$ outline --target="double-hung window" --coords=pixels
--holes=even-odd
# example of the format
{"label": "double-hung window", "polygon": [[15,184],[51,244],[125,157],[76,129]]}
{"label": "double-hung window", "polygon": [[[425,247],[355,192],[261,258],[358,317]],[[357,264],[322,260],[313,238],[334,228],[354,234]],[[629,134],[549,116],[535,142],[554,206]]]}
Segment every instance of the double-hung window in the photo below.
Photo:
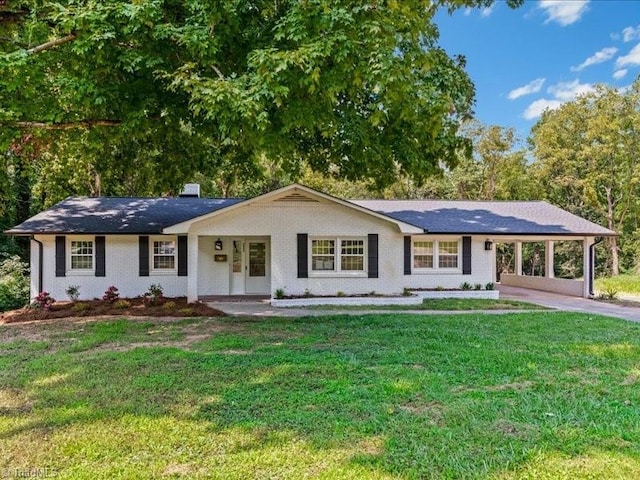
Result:
{"label": "double-hung window", "polygon": [[164,239],[160,240],[154,240],[152,246],[152,262],[153,270],[158,271],[172,271],[176,269],[176,256],[177,252],[175,239],[169,240]]}
{"label": "double-hung window", "polygon": [[70,269],[77,271],[91,271],[94,267],[94,244],[93,240],[70,240]]}
{"label": "double-hung window", "polygon": [[365,271],[365,240],[362,238],[316,238],[311,240],[311,271],[316,272],[333,272],[356,273]]}
{"label": "double-hung window", "polygon": [[441,240],[415,240],[413,243],[413,268],[417,270],[454,269],[458,269],[460,263],[459,256],[460,250],[459,241]]}

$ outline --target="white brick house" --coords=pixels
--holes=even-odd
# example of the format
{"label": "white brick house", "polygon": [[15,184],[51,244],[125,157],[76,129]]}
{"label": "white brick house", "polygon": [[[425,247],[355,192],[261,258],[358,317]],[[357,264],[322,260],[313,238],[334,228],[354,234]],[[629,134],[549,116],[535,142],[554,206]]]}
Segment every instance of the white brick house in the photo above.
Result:
{"label": "white brick house", "polygon": [[[31,295],[47,289],[55,298],[63,298],[68,285],[79,285],[81,298],[101,297],[108,286],[115,285],[123,297],[141,296],[151,284],[161,284],[167,296],[187,296],[190,301],[213,295],[273,294],[279,288],[292,295],[308,292],[318,295],[377,293],[398,294],[405,288],[457,288],[464,282],[484,285],[495,280],[495,242],[547,241],[547,279],[532,288],[551,287],[562,290],[562,281],[552,278],[553,239],[583,240],[586,272],[592,259],[590,249],[595,237],[611,236],[616,233],[543,202],[477,202],[342,200],[296,184],[250,199],[160,198],[68,198],[5,233],[31,236]],[[589,282],[582,282],[574,293],[588,295]]]}

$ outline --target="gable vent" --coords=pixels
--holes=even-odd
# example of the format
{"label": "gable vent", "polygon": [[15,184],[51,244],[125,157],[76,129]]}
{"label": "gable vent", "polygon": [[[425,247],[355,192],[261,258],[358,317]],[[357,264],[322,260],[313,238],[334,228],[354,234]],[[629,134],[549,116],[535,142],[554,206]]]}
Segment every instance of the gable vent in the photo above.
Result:
{"label": "gable vent", "polygon": [[273,201],[278,202],[307,202],[318,203],[318,201],[312,198],[306,196],[300,193],[294,192]]}

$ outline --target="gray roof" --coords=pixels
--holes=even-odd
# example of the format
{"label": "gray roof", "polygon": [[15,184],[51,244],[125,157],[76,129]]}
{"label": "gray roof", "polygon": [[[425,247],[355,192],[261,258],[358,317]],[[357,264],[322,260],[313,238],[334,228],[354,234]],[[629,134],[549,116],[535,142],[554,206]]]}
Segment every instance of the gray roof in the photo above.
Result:
{"label": "gray roof", "polygon": [[[439,234],[522,235],[609,236],[616,234],[611,231],[543,201],[515,201],[511,202],[481,201],[399,200],[349,200],[354,204],[418,227],[430,233]],[[10,234],[68,234],[72,233],[111,234],[159,234],[165,228],[224,208],[242,201],[244,199],[187,198],[71,197],[34,216],[6,232]]]}
{"label": "gray roof", "polygon": [[152,234],[161,233],[164,228],[220,209],[242,201],[241,199],[177,198],[71,197],[34,216],[6,232],[10,234],[63,233],[121,234]]}
{"label": "gray roof", "polygon": [[422,228],[431,233],[455,234],[520,235],[612,236],[616,233],[555,206],[543,201],[454,201],[432,200],[350,200],[355,204]]}

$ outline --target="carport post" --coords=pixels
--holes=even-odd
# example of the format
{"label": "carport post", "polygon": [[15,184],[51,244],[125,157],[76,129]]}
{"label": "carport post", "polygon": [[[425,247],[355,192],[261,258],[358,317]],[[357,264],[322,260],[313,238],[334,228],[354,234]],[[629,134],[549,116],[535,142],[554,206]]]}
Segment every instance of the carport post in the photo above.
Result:
{"label": "carport post", "polygon": [[545,277],[550,278],[554,278],[554,241],[548,240],[545,243]]}
{"label": "carport post", "polygon": [[515,245],[515,274],[519,276],[523,275],[522,274],[522,242],[516,240]]}
{"label": "carport post", "polygon": [[590,298],[590,282],[592,281],[591,277],[590,258],[590,247],[594,242],[594,237],[584,237],[583,242],[583,298]]}

